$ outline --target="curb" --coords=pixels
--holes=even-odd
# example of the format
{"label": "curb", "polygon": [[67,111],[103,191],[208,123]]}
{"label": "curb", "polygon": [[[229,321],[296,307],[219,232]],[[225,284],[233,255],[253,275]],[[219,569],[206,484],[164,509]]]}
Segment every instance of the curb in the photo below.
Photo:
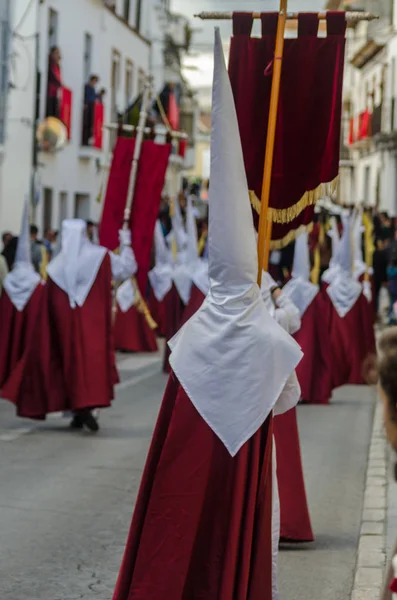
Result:
{"label": "curb", "polygon": [[361,526],[357,555],[355,574],[351,600],[379,600],[384,580],[386,562],[387,504],[388,481],[387,474],[387,444],[383,428],[382,404],[377,399],[375,411],[367,470]]}

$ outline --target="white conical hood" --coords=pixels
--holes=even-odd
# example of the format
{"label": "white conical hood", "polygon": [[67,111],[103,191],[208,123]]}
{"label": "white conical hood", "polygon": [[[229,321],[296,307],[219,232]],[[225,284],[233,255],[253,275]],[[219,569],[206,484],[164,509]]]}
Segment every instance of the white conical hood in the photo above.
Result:
{"label": "white conical hood", "polygon": [[365,232],[365,228],[363,225],[363,214],[361,208],[357,213],[353,226],[353,240],[354,272],[354,276],[357,280],[366,272],[367,268],[363,255],[362,243],[363,237],[363,233]]}
{"label": "white conical hood", "polygon": [[187,244],[188,240],[184,224],[178,197],[176,197],[174,203],[174,215],[172,218],[172,232],[177,245],[178,255],[178,262],[183,262],[186,258],[186,254]]}
{"label": "white conical hood", "polygon": [[307,231],[302,232],[296,240],[295,244],[293,264],[292,277],[300,277],[308,282],[310,278],[310,258],[309,251],[308,236]]}
{"label": "white conical hood", "polygon": [[189,196],[187,201],[186,220],[187,246],[187,262],[193,264],[197,261],[199,257],[198,250],[198,240],[196,219],[191,196]]}
{"label": "white conical hood", "polygon": [[327,291],[336,310],[340,317],[344,317],[352,308],[360,296],[362,291],[362,286],[352,277],[352,224],[356,215],[342,215],[343,229],[343,233],[338,248],[338,263],[339,269],[337,275],[327,289]]}
{"label": "white conical hood", "polygon": [[21,227],[20,234],[18,241],[15,259],[15,263],[24,263],[31,264],[31,242],[30,237],[29,208],[29,202],[27,198],[24,205],[22,217]]}
{"label": "white conical hood", "polygon": [[321,280],[329,284],[333,281],[337,274],[339,270],[338,257],[338,250],[340,242],[340,239],[337,222],[335,217],[331,217],[331,227],[329,231],[328,230],[328,235],[331,239],[332,245],[331,253],[331,257],[328,269],[323,273]]}
{"label": "white conical hood", "polygon": [[171,289],[173,281],[173,264],[171,252],[167,246],[162,229],[161,225],[158,219],[155,226],[154,238],[155,246],[155,257],[156,263],[153,269],[149,273],[149,280],[155,296],[160,303]]}
{"label": "white conical hood", "polygon": [[22,311],[31,297],[41,279],[39,275],[35,271],[31,262],[31,246],[29,216],[29,200],[26,199],[22,215],[20,235],[18,241],[14,265],[11,272],[7,275],[4,281],[3,286],[12,303],[18,311]]}
{"label": "white conical hood", "polygon": [[[169,343],[171,350],[170,364],[190,399],[202,417],[224,444],[231,455],[235,455],[241,447],[262,425],[280,397],[289,378],[302,357],[301,349],[267,312],[256,283],[257,263],[254,229],[236,114],[230,82],[224,59],[219,31],[217,30],[215,40],[214,80],[213,91],[209,209],[209,264],[210,290],[202,306]],[[300,398],[297,388],[296,401]]]}
{"label": "white conical hood", "polygon": [[49,263],[47,271],[52,280],[69,296],[70,306],[74,308],[83,305],[94,283],[104,258],[107,252],[106,248],[95,245],[89,241],[86,231],[86,222],[80,219],[66,219],[62,225],[61,252]]}
{"label": "white conical hood", "polygon": [[319,291],[319,287],[313,284],[309,281],[310,277],[310,258],[307,232],[305,231],[296,240],[295,245],[292,275],[292,279],[284,286],[283,291],[292,301],[299,310],[301,318],[310,305]]}

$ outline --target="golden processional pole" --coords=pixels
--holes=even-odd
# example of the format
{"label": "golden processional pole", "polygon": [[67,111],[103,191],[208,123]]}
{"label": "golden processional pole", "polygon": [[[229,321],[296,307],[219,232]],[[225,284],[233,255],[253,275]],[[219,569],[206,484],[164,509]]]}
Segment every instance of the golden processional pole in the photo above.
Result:
{"label": "golden processional pole", "polygon": [[272,224],[269,213],[269,204],[271,185],[276,130],[279,96],[284,46],[284,35],[287,16],[287,0],[280,0],[280,7],[278,21],[273,68],[273,72],[271,92],[268,125],[265,155],[264,169],[261,198],[261,206],[258,231],[258,275],[257,280],[259,287],[261,286],[263,269],[267,271],[269,259]]}

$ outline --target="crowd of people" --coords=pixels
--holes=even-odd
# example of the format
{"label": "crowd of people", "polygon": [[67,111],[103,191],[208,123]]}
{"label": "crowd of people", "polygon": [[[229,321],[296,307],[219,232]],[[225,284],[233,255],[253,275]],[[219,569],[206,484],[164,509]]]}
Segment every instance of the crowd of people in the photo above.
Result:
{"label": "crowd of people", "polygon": [[[215,50],[210,198],[208,219],[199,215],[193,195],[186,192],[162,204],[153,235],[153,256],[146,287],[137,283],[138,266],[129,229],[119,229],[119,253],[112,253],[98,243],[93,223],[74,218],[63,221],[61,234],[48,229],[39,241],[37,227],[29,224],[29,205],[25,207],[19,237],[6,232],[0,268],[2,289],[0,300],[0,395],[14,404],[19,418],[44,419],[51,412],[71,413],[71,428],[99,431],[95,410],[110,407],[118,378],[115,350],[151,352],[157,350],[157,336],[166,337],[163,370],[170,373],[142,480],[114,599],[176,600],[185,598],[273,600],[277,599],[277,555],[280,541],[311,543],[314,538],[306,497],[296,413],[297,402],[329,404],[334,389],[345,384],[366,385],[371,364],[376,372],[374,323],[380,289],[386,285],[390,294],[389,321],[395,320],[394,305],[397,299],[397,240],[391,218],[355,208],[320,213],[311,231],[301,232],[289,248],[272,251],[268,272],[258,267],[257,244],[233,99],[218,34]],[[393,422],[396,389],[389,369],[394,368],[397,333],[392,328],[383,341],[379,370],[387,414]],[[394,428],[387,430],[394,445]]]}

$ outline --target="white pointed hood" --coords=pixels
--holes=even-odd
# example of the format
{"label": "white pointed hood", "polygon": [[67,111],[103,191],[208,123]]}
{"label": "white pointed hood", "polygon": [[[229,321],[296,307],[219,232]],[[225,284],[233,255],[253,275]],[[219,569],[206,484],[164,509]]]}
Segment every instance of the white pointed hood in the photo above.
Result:
{"label": "white pointed hood", "polygon": [[354,264],[354,276],[357,281],[366,271],[367,267],[363,255],[362,242],[363,238],[363,234],[365,231],[363,224],[362,208],[357,213],[353,226]]}
{"label": "white pointed hood", "polygon": [[187,305],[190,299],[192,285],[193,283],[193,272],[198,263],[197,242],[197,233],[191,197],[189,197],[187,202],[186,219],[186,232],[183,223],[178,199],[175,203],[175,215],[173,219],[173,227],[175,232],[178,249],[177,261],[174,268],[173,279],[179,295],[183,303]]}
{"label": "white pointed hood", "polygon": [[362,286],[353,278],[352,271],[352,232],[355,215],[349,216],[350,215],[342,216],[343,226],[343,232],[338,249],[338,263],[339,269],[335,277],[327,289],[327,291],[336,310],[339,316],[343,318],[352,308],[360,296],[362,291]]}
{"label": "white pointed hood", "polygon": [[29,217],[29,202],[26,198],[22,216],[21,230],[17,246],[15,261],[12,270],[4,279],[3,286],[6,291],[9,298],[18,311],[22,311],[27,304],[41,279],[38,273],[36,273],[31,262],[31,247]]}
{"label": "white pointed hood", "polygon": [[186,225],[188,241],[187,248],[187,264],[194,285],[206,296],[209,290],[208,260],[199,258],[198,245],[198,240],[196,216],[192,201],[192,196],[189,196],[187,202],[187,212]]}
{"label": "white pointed hood", "polygon": [[237,120],[229,77],[225,65],[220,36],[217,29],[215,40],[215,48],[211,148],[211,183],[209,197],[209,268],[210,290],[202,306],[169,343],[171,350],[170,363],[178,379],[198,412],[224,444],[233,457],[245,442],[260,428],[274,407],[286,384],[302,356],[299,346],[275,321],[267,311],[256,283],[257,259],[254,229]]}
{"label": "white pointed hood", "polygon": [[283,288],[283,293],[288,296],[299,310],[301,318],[315,298],[320,288],[310,282],[310,261],[308,239],[308,235],[306,231],[297,238],[295,243],[295,247],[292,274],[292,278]]}
{"label": "white pointed hood", "polygon": [[150,283],[157,301],[161,302],[170,290],[171,290],[173,282],[173,262],[171,252],[166,243],[160,221],[157,220],[154,233],[155,253],[155,266],[148,274]]}
{"label": "white pointed hood", "polygon": [[77,219],[66,219],[62,225],[61,252],[49,263],[47,271],[52,280],[69,296],[70,306],[74,308],[83,305],[94,283],[107,251],[106,248],[92,244],[87,237],[85,220]]}
{"label": "white pointed hood", "polygon": [[324,272],[321,279],[326,283],[330,284],[336,276],[339,270],[338,257],[338,250],[340,242],[340,239],[337,222],[335,217],[332,217],[331,222],[331,227],[329,231],[328,230],[328,235],[331,239],[332,244],[331,255],[331,259],[329,264],[329,268]]}

